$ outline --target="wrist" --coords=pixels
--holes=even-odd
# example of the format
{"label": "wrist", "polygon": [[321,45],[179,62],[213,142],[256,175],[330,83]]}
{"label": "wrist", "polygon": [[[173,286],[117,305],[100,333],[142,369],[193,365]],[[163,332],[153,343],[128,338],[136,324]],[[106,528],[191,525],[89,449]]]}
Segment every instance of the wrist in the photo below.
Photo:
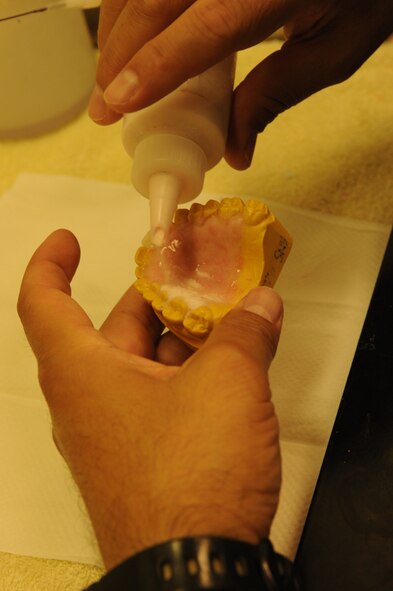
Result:
{"label": "wrist", "polygon": [[148,516],[141,511],[136,518],[125,514],[120,515],[110,523],[102,524],[101,527],[94,524],[105,566],[110,569],[132,556],[149,548],[173,539],[205,536],[227,538],[237,540],[251,544],[258,544],[260,540],[268,535],[269,527],[265,528],[264,532],[258,532],[240,519],[215,507],[215,514],[213,519],[212,511],[199,511],[195,508],[184,510],[179,508],[176,516],[168,516],[163,512],[154,516]]}
{"label": "wrist", "polygon": [[126,559],[150,547],[178,538],[205,536],[211,536],[234,539],[251,544],[258,544],[261,539],[268,538],[272,516],[267,516],[266,521],[257,528],[252,525],[241,515],[226,511],[224,507],[213,506],[208,508],[195,506],[170,508],[161,507],[161,511],[155,503],[154,509],[146,503],[141,507],[121,507],[120,503],[103,518],[103,512],[99,518],[91,517],[105,565],[109,570]]}
{"label": "wrist", "polygon": [[276,553],[268,540],[263,540],[259,545],[249,544],[232,539],[210,536],[174,539],[147,549],[124,561],[106,575],[93,587],[99,591],[128,588],[144,589],[144,591],[179,591],[185,589],[197,591],[220,589],[243,591],[299,591],[300,587],[296,574],[290,561]]}

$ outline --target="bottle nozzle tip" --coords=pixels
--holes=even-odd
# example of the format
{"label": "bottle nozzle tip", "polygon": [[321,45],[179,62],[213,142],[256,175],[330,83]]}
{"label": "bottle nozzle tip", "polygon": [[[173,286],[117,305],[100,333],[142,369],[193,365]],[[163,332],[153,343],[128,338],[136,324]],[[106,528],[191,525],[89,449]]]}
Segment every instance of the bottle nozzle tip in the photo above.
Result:
{"label": "bottle nozzle tip", "polygon": [[165,239],[166,235],[170,228],[173,217],[177,207],[181,190],[181,182],[173,173],[161,172],[152,175],[149,180],[150,217],[151,231],[152,229],[151,239],[154,246],[162,246]]}

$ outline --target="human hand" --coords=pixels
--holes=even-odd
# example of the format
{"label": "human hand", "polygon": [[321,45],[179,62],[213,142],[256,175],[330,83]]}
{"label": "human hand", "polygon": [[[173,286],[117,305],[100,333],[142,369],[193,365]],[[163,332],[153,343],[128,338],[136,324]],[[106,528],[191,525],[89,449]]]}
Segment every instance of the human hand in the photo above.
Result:
{"label": "human hand", "polygon": [[110,568],[140,550],[175,537],[206,534],[231,537],[254,543],[267,536],[277,506],[280,483],[280,461],[277,422],[270,396],[267,372],[278,342],[282,318],[282,301],[270,288],[257,288],[213,331],[206,344],[194,355],[170,333],[161,336],[162,326],[147,303],[131,288],[112,311],[100,330],[95,329],[85,312],[71,297],[70,282],[79,263],[79,247],[72,233],[61,230],[52,234],[38,249],[31,259],[22,282],[18,308],[29,341],[37,358],[40,383],[51,412],[55,441],[68,465],[86,503],[106,566]]}
{"label": "human hand", "polygon": [[343,81],[353,74],[393,30],[393,6],[390,0],[277,0],[244,0],[240,2],[218,0],[102,0],[99,29],[99,45],[101,53],[97,71],[97,86],[90,103],[90,115],[97,123],[108,124],[118,120],[125,113],[140,109],[163,97],[189,78],[202,72],[233,52],[255,45],[283,26],[286,40],[282,48],[262,61],[235,90],[227,144],[226,159],[234,168],[243,169],[250,165],[257,136],[277,115],[324,87]]}

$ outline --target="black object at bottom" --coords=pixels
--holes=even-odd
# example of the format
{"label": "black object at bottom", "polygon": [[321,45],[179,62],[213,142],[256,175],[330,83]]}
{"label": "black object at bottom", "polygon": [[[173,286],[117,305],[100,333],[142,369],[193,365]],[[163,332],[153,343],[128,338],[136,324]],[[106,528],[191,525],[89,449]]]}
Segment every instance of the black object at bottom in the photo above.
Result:
{"label": "black object at bottom", "polygon": [[147,549],[135,555],[112,570],[97,583],[88,588],[92,591],[196,591],[202,590],[227,591],[300,591],[299,587],[295,580],[292,563],[285,558],[275,553],[270,542],[265,540],[258,546],[230,539],[214,537],[196,537],[172,540]]}
{"label": "black object at bottom", "polygon": [[305,591],[393,591],[393,234],[391,234],[361,335],[329,443],[295,562],[301,573]]}

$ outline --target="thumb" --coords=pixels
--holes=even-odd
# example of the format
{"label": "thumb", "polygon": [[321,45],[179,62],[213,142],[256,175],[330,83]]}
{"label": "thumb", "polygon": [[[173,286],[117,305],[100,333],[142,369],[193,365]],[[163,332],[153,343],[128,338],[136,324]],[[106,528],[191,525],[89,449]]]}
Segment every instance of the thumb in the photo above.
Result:
{"label": "thumb", "polygon": [[[313,39],[287,41],[280,50],[271,54],[252,70],[234,92],[234,96],[227,145],[226,160],[233,167],[240,170],[250,167],[258,132],[259,133],[280,114],[323,88],[342,82],[351,76],[371,52],[370,46],[353,49],[348,46],[349,33],[343,41],[341,31],[332,34],[321,35]],[[332,47],[337,48],[333,52]]]}
{"label": "thumb", "polygon": [[224,346],[227,352],[231,349],[235,353],[240,354],[241,358],[245,360],[256,361],[258,366],[267,371],[276,351],[280,335],[283,316],[283,303],[281,297],[272,289],[268,287],[259,287],[250,291],[248,295],[230,312],[226,315],[220,323],[212,332],[203,350],[207,353],[209,349]]}
{"label": "thumb", "polygon": [[79,262],[80,252],[79,245],[73,234],[66,230],[58,230],[50,235],[35,252],[28,265],[23,278],[18,301],[18,312],[25,330],[27,337],[36,356],[39,360],[55,349],[61,349],[62,354],[73,349],[74,334],[81,329],[90,328],[95,335],[90,319],[71,297],[71,288],[70,283],[76,271]]}

